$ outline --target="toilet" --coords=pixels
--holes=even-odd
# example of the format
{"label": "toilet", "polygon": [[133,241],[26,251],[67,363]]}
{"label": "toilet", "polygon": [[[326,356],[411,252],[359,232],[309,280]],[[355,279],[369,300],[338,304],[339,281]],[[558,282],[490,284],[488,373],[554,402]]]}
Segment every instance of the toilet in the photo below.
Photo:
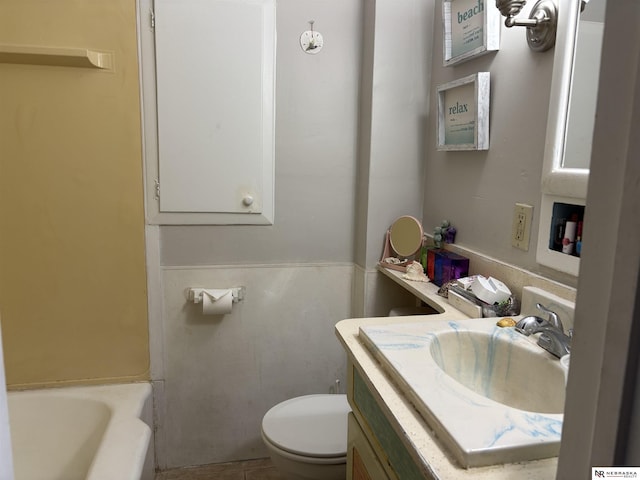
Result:
{"label": "toilet", "polygon": [[265,415],[262,422],[262,437],[274,464],[286,480],[344,480],[346,476],[347,432],[347,416],[351,410],[344,394],[317,394],[298,397],[287,400],[272,407]]}

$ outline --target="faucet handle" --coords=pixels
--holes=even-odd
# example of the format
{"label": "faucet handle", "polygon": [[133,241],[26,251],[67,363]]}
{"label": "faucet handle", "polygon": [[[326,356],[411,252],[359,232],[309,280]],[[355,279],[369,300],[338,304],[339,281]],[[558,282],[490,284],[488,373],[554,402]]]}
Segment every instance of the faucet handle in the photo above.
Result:
{"label": "faucet handle", "polygon": [[540,303],[536,303],[536,308],[537,308],[544,313],[548,315],[549,322],[557,328],[564,333],[564,328],[562,323],[557,313],[549,309]]}

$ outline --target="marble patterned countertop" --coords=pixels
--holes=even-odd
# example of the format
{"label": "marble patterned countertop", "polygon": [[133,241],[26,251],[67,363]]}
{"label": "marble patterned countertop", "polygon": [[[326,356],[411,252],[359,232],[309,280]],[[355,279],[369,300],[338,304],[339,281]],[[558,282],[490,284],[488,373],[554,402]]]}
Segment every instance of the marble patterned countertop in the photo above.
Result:
{"label": "marble patterned countertop", "polygon": [[399,386],[392,381],[382,366],[362,342],[359,337],[360,327],[384,326],[393,323],[423,322],[427,320],[458,320],[468,318],[461,312],[450,306],[445,299],[437,295],[437,287],[429,283],[409,282],[397,276],[396,280],[421,299],[441,313],[427,316],[361,318],[343,320],[336,325],[336,334],[343,345],[350,359],[363,375],[368,387],[380,403],[384,413],[396,427],[405,446],[416,462],[421,462],[436,480],[454,480],[463,479],[486,480],[510,480],[514,478],[533,480],[545,480],[556,477],[557,458],[466,469],[460,466],[438,438]]}
{"label": "marble patterned countertop", "polygon": [[564,370],[559,361],[525,336],[510,328],[496,327],[499,317],[452,320],[428,319],[422,322],[394,323],[390,325],[361,327],[359,337],[403,390],[430,425],[436,427],[442,441],[462,465],[478,466],[558,456],[562,428],[565,382]]}

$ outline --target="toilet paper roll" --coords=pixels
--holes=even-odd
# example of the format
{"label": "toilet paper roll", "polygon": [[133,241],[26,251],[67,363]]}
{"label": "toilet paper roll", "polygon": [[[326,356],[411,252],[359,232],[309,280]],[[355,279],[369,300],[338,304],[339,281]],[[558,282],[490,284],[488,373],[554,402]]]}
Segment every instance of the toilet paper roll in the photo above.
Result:
{"label": "toilet paper roll", "polygon": [[203,291],[202,299],[203,313],[205,315],[222,315],[230,313],[232,309],[233,295],[231,289],[208,289]]}

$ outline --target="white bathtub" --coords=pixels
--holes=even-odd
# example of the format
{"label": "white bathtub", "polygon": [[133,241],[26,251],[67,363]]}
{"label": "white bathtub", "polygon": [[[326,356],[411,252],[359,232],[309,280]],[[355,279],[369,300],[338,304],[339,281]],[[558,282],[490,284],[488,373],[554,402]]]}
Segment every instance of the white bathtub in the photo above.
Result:
{"label": "white bathtub", "polygon": [[8,393],[9,414],[15,476],[16,480],[139,480],[142,474],[151,434],[150,429],[141,419],[146,400],[150,397],[151,388],[148,382],[102,386],[74,387],[12,392]]}

